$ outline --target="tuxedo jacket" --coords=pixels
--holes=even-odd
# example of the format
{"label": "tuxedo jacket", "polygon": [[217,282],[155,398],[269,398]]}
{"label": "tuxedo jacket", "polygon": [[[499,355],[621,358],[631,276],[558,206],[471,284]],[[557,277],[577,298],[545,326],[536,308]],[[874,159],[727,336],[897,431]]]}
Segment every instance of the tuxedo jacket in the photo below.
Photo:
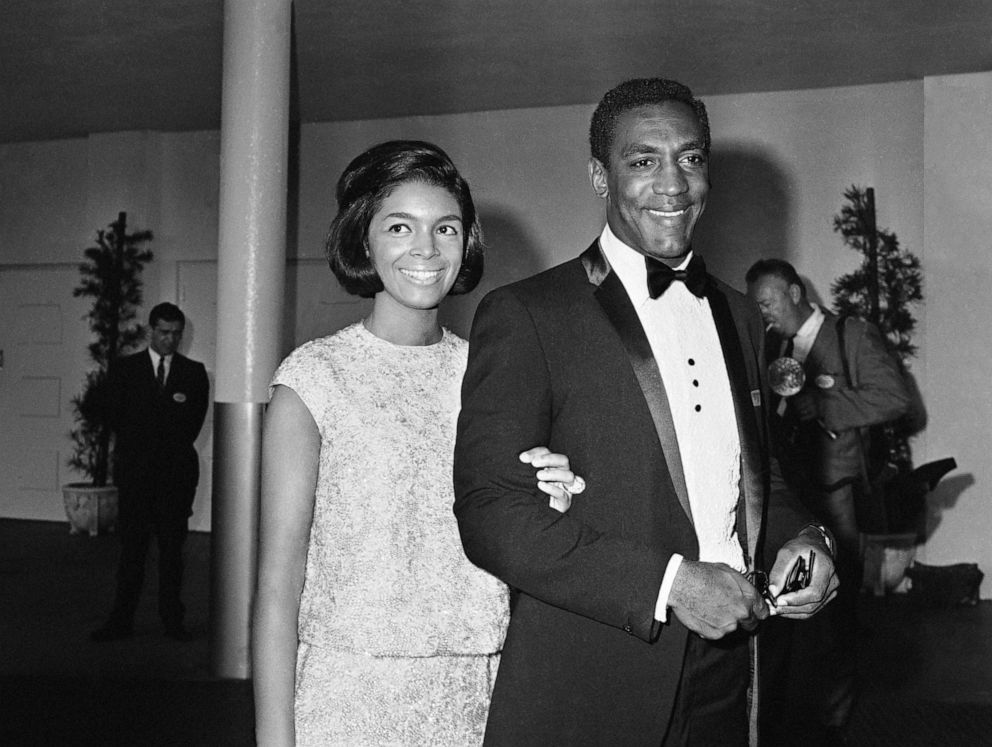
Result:
{"label": "tuxedo jacket", "polygon": [[[635,310],[619,278],[610,269],[596,242],[575,260],[489,294],[480,305],[473,323],[454,460],[455,511],[467,557],[518,590],[490,709],[487,744],[660,745],[670,719],[688,633],[675,618],[662,627],[653,617],[665,569],[673,552],[697,560],[698,550],[671,413],[659,369]],[[763,539],[775,549],[811,519],[790,495],[769,459],[763,401],[763,327],[756,308],[737,292],[712,278],[708,296],[726,361],[742,450],[737,525],[748,566],[757,565]],[[519,452],[540,444],[565,455],[588,485],[565,515],[554,511],[534,486],[533,468],[518,461]]]}
{"label": "tuxedo jacket", "polygon": [[121,512],[128,511],[125,502],[142,500],[154,485],[159,496],[166,496],[171,503],[170,508],[184,519],[189,515],[199,475],[199,462],[194,443],[202,426],[208,406],[209,384],[204,364],[175,353],[164,389],[159,391],[149,353],[145,350],[113,361],[108,373],[109,418],[115,435],[114,464],[114,480],[121,492]]}
{"label": "tuxedo jacket", "polygon": [[[781,461],[790,482],[832,490],[862,477],[862,449],[869,447],[866,427],[896,419],[909,411],[912,401],[911,394],[896,360],[889,352],[877,328],[861,319],[848,316],[845,321],[844,345],[850,376],[845,375],[837,327],[840,319],[826,311],[824,321],[803,364],[805,376],[804,392],[813,396],[821,425],[813,421],[798,424],[786,403],[786,417],[772,419],[774,435]],[[770,357],[777,357],[784,347],[782,338],[770,332],[767,351]],[[837,437],[828,437],[827,429]]]}

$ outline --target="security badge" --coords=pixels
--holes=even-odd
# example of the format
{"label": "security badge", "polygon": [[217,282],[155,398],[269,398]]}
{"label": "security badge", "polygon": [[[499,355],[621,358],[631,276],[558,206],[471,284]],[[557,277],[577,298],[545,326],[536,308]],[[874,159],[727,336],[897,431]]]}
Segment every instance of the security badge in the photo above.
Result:
{"label": "security badge", "polygon": [[751,390],[750,394],[753,407],[761,407],[761,399],[760,390]]}

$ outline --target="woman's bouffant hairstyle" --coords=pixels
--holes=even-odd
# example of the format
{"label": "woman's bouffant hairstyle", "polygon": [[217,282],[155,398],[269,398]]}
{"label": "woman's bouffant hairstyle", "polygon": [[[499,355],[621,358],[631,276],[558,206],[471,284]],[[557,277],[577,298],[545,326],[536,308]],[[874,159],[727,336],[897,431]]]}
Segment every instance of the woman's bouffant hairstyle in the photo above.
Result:
{"label": "woman's bouffant hairstyle", "polygon": [[484,264],[484,250],[481,229],[468,184],[461,176],[447,154],[437,146],[424,141],[396,140],[375,145],[356,157],[345,169],[338,182],[336,192],[338,212],[332,223],[325,248],[330,267],[345,291],[368,299],[383,290],[383,284],[374,267],[368,252],[368,230],[373,217],[389,194],[398,186],[407,182],[420,182],[445,189],[455,198],[461,210],[463,230],[463,254],[461,268],[449,294],[466,294],[475,288],[481,278]]}

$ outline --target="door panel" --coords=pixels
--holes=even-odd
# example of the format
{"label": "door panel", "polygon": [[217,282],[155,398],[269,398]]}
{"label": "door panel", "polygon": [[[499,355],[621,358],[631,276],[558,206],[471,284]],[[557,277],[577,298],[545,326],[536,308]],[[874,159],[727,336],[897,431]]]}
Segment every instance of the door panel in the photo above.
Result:
{"label": "door panel", "polygon": [[66,463],[73,449],[68,434],[73,426],[71,399],[81,391],[86,371],[91,367],[86,348],[91,338],[85,316],[89,307],[88,299],[74,298],[72,292],[79,278],[77,265],[72,264],[0,267],[0,516],[41,520],[65,520],[60,489],[61,483],[82,480],[83,476],[70,470]]}

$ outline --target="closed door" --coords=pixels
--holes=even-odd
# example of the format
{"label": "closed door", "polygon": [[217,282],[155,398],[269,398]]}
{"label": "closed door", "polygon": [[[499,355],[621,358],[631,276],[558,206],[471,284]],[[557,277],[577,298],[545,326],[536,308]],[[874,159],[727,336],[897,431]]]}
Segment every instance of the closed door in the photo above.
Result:
{"label": "closed door", "polygon": [[83,476],[69,469],[66,463],[73,449],[68,433],[74,425],[70,400],[81,391],[86,371],[91,368],[86,347],[90,340],[89,326],[83,317],[89,309],[89,299],[73,298],[72,292],[80,277],[75,264],[54,264],[0,269],[0,484],[0,516],[35,520],[65,520],[60,489],[62,483],[83,480]]}

